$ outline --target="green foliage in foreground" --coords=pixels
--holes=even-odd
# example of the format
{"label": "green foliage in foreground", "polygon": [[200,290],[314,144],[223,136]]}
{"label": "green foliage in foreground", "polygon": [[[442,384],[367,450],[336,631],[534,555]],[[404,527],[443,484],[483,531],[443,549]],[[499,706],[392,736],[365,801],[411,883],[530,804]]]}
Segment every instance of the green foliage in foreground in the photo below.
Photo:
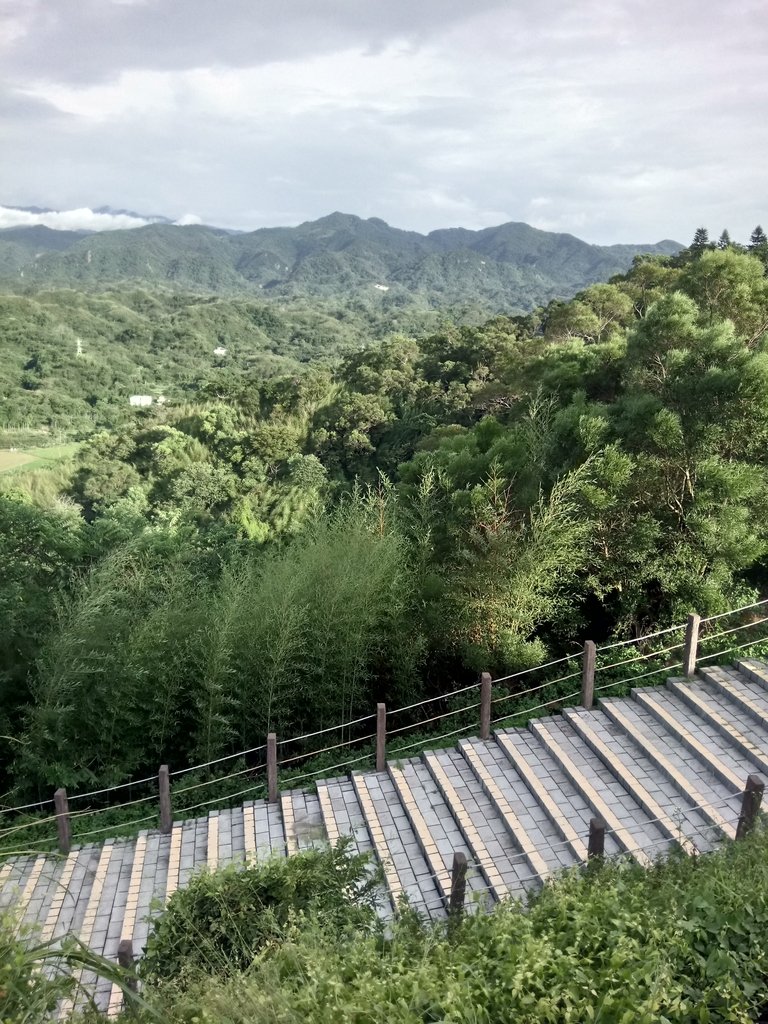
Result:
{"label": "green foliage in foreground", "polygon": [[[446,1022],[583,1024],[591,1021],[654,1024],[658,1022],[752,1022],[765,1000],[765,981],[768,970],[768,836],[764,833],[692,861],[680,856],[647,871],[626,862],[564,874],[532,899],[527,909],[516,903],[503,904],[490,915],[472,914],[448,934],[442,925],[420,927],[412,915],[405,914],[387,937],[363,929],[339,930],[336,921],[291,919],[280,939],[257,953],[245,971],[236,975],[212,965],[194,977],[194,970],[184,974],[184,990],[176,983],[159,981],[144,994],[157,1015],[171,1024],[256,1024],[263,1022],[335,1024]],[[220,885],[234,884],[236,876],[230,874]]]}
{"label": "green foliage in foreground", "polygon": [[[140,1002],[126,984],[128,977],[113,962],[90,951],[73,936],[42,942],[31,927],[20,925],[13,911],[6,908],[0,911],[0,1024],[41,1024],[52,1020],[57,1006],[64,1006],[66,1001],[73,1002],[80,990],[82,973],[86,971],[120,985],[126,998],[132,1007]],[[86,991],[84,997],[90,1000]]]}
{"label": "green foliage in foreground", "polygon": [[181,987],[202,973],[228,975],[248,970],[258,952],[281,941],[287,926],[307,915],[321,917],[325,928],[336,935],[373,933],[380,872],[374,871],[367,855],[350,854],[348,837],[328,851],[313,850],[291,858],[276,858],[245,870],[233,864],[213,873],[205,872],[194,877],[187,888],[175,892],[161,917],[155,921],[141,965],[142,976],[152,985],[171,981]]}

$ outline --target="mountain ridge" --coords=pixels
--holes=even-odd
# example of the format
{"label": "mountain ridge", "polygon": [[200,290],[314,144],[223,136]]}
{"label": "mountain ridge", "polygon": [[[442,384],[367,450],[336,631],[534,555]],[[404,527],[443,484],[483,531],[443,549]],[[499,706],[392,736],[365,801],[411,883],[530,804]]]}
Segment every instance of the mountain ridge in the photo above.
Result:
{"label": "mountain ridge", "polygon": [[337,211],[293,227],[270,227],[242,233],[204,225],[184,225],[156,222],[127,230],[70,233],[65,246],[58,231],[35,226],[0,229],[0,281],[7,285],[96,288],[131,282],[213,293],[271,295],[279,298],[344,296],[400,304],[412,301],[436,309],[469,302],[488,312],[527,310],[556,298],[567,298],[588,285],[626,271],[635,255],[643,253],[671,255],[683,247],[671,240],[652,243],[597,246],[566,233],[547,232],[518,221],[481,229],[445,228],[425,234],[393,227],[379,218],[363,218]]}

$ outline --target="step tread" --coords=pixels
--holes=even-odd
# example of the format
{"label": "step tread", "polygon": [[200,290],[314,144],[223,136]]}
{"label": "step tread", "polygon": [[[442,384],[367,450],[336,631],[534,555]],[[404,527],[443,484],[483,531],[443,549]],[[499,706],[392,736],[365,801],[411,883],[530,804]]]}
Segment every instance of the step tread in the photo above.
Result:
{"label": "step tread", "polygon": [[[601,711],[569,710],[566,715],[569,721],[614,773],[631,795],[670,842],[679,841],[686,853],[693,854],[710,849],[712,845],[708,820],[690,806],[674,786],[623,730],[616,726]],[[659,847],[649,852],[655,856],[670,847],[662,842]]]}
{"label": "step tread", "polygon": [[364,814],[351,779],[342,778],[338,779],[325,780],[317,785],[317,791],[324,823],[329,843],[334,844],[343,836],[352,836],[354,850],[359,853],[375,852],[366,825]]}
{"label": "step tread", "polygon": [[[560,765],[530,729],[510,729],[496,733],[499,748],[521,778],[525,785],[523,804],[536,819],[543,832],[546,821],[555,832],[551,846],[565,866],[583,862],[587,857],[587,843],[589,832],[589,822],[594,812]],[[605,852],[609,857],[620,853],[622,849],[611,834],[605,835]]]}
{"label": "step tread", "polygon": [[714,666],[700,669],[702,677],[710,686],[719,690],[733,703],[737,705],[742,712],[746,712],[764,727],[768,727],[768,695],[759,684],[753,682],[737,670]]}
{"label": "step tread", "polygon": [[472,775],[471,770],[462,757],[455,758],[452,751],[425,752],[424,762],[452,813],[463,836],[471,851],[471,859],[480,869],[495,898],[499,900],[522,893],[523,889],[518,873],[513,869],[514,858],[519,855],[506,831],[499,821],[494,807]]}
{"label": "step tread", "polygon": [[586,746],[567,722],[559,720],[537,720],[532,723],[532,729],[559,762],[587,801],[594,813],[602,817],[622,848],[641,864],[648,865],[653,858],[644,852],[646,847],[656,851],[668,843],[667,838],[657,826],[649,821],[646,813],[638,803],[614,777],[597,755]]}
{"label": "step tread", "polygon": [[650,709],[654,715],[676,742],[683,742],[704,763],[708,764],[719,776],[723,783],[729,785],[736,791],[742,791],[748,774],[753,771],[750,760],[725,738],[712,723],[691,709],[670,687],[665,691],[650,692],[648,688],[632,692],[633,700]]}
{"label": "step tread", "polygon": [[695,755],[656,727],[652,714],[630,699],[614,699],[601,700],[601,709],[618,725],[625,730],[692,804],[698,805],[699,810],[710,822],[732,838],[735,833],[734,817],[732,808],[739,806],[740,798],[731,788],[723,785],[707,767],[701,764]]}
{"label": "step tread", "polygon": [[390,894],[395,904],[401,895],[405,895],[416,910],[426,910],[432,917],[445,917],[444,907],[430,869],[400,801],[393,782],[386,773],[367,773],[355,772],[352,776],[356,791],[377,856],[382,866]]}
{"label": "step tread", "polygon": [[733,746],[743,751],[749,763],[768,774],[768,729],[750,720],[747,728],[736,707],[717,690],[707,688],[700,684],[691,684],[681,679],[673,679],[668,682],[669,690],[685,704],[693,709],[693,713],[702,719],[712,723],[715,731],[720,733]]}

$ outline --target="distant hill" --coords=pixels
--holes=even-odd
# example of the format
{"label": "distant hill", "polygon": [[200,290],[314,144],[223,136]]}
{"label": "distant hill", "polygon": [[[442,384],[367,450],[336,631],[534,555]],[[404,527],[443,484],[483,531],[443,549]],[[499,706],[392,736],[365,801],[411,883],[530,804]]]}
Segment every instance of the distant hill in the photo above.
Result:
{"label": "distant hill", "polygon": [[593,246],[571,235],[541,231],[523,223],[513,222],[477,231],[455,228],[434,231],[427,235],[393,228],[378,218],[363,219],[339,212],[295,227],[261,229],[240,234],[201,225],[185,226],[157,223],[133,229],[94,233],[53,231],[37,226],[0,229],[0,279],[7,286],[102,288],[130,282],[210,293],[285,298],[308,297],[356,299],[393,308],[410,304],[439,309],[465,304],[490,312],[524,311],[555,298],[566,298],[590,284],[626,270],[639,253],[673,254],[682,247],[674,241],[610,246]]}

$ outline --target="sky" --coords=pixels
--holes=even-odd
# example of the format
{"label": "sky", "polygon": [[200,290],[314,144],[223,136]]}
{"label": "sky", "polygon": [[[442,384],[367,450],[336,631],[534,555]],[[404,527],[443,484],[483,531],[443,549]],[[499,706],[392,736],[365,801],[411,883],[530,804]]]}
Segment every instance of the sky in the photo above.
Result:
{"label": "sky", "polygon": [[127,226],[114,221],[88,222],[88,209],[103,205],[241,229],[301,223],[338,210],[420,231],[456,225],[474,229],[517,220],[600,243],[690,240],[698,226],[745,241],[758,222],[768,227],[768,5],[758,0],[451,0],[0,0],[0,205],[49,207],[70,213],[56,226]]}

